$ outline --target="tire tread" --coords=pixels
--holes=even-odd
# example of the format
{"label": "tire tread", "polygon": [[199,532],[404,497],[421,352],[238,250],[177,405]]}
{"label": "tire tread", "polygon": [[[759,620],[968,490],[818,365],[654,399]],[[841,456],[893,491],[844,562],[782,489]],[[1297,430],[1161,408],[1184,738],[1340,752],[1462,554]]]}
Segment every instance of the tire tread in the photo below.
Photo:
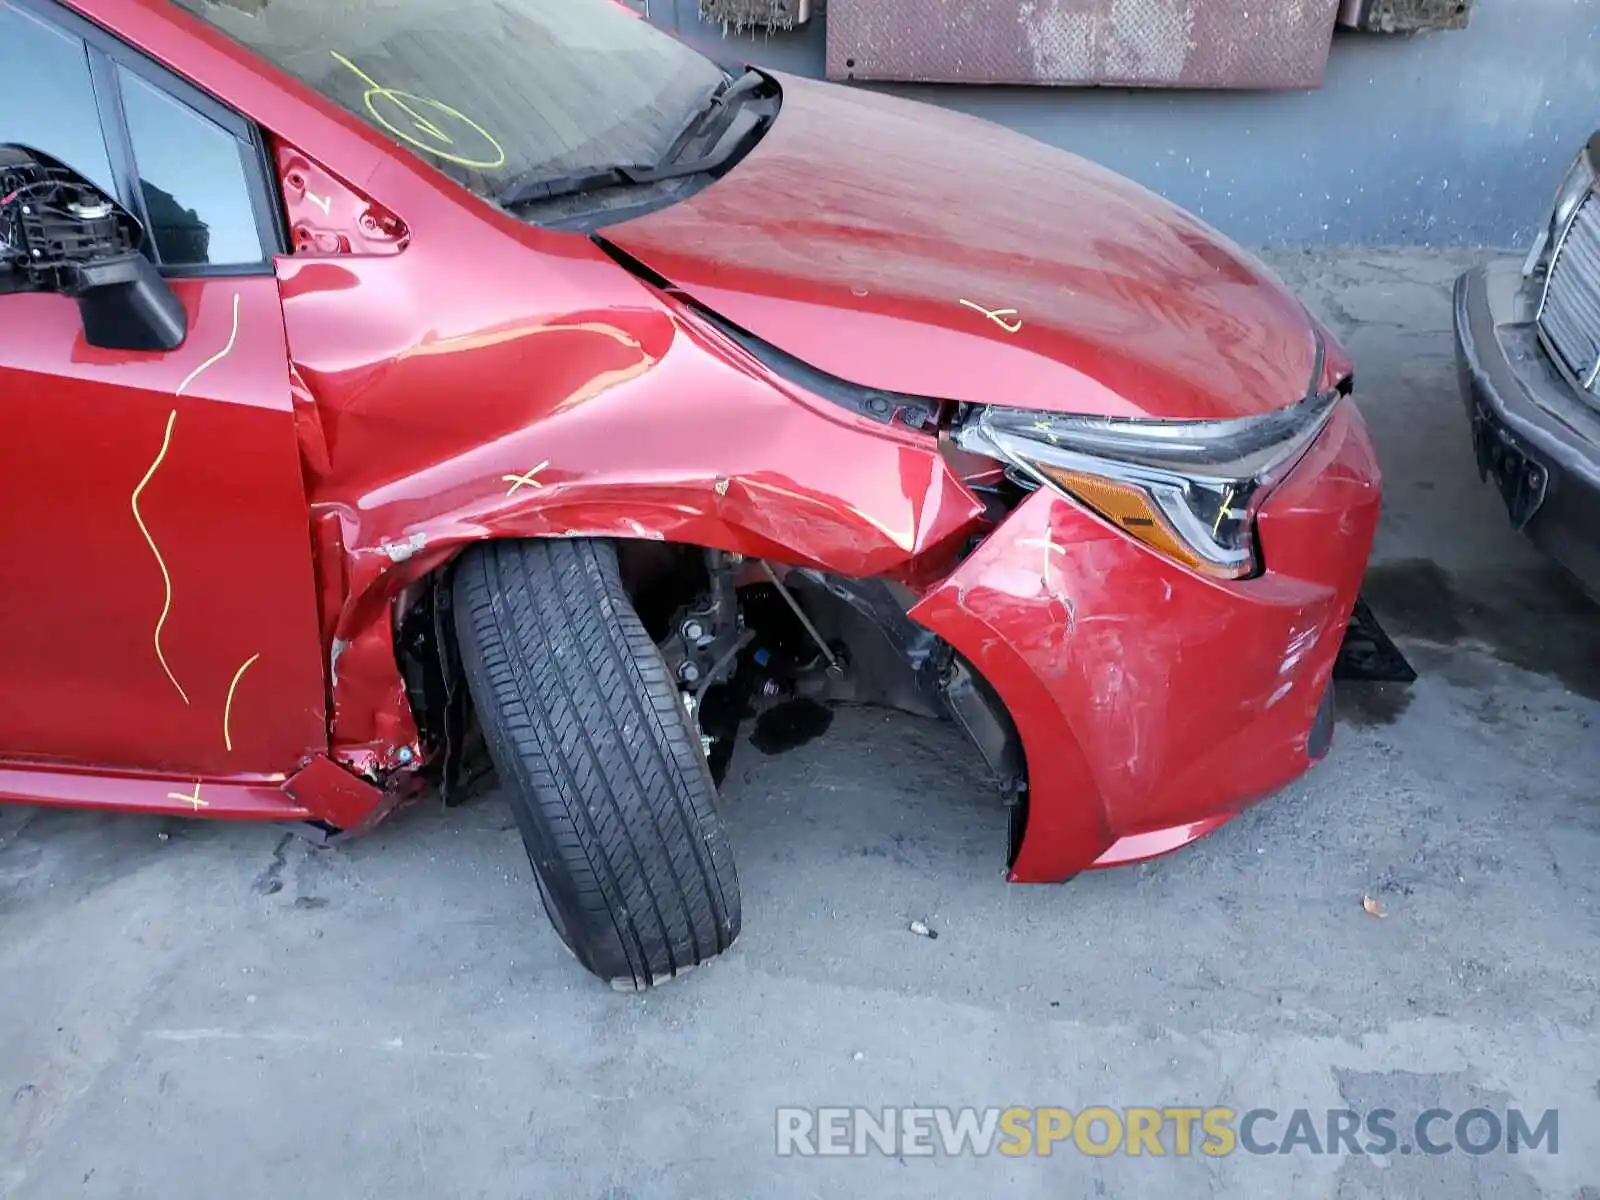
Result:
{"label": "tire tread", "polygon": [[681,973],[727,949],[740,931],[738,882],[705,759],[664,661],[623,591],[612,545],[576,539],[490,543],[467,551],[455,575],[457,627],[464,669],[495,764],[511,787],[511,800],[534,870],[541,875],[558,932],[586,967],[618,986],[643,988]]}

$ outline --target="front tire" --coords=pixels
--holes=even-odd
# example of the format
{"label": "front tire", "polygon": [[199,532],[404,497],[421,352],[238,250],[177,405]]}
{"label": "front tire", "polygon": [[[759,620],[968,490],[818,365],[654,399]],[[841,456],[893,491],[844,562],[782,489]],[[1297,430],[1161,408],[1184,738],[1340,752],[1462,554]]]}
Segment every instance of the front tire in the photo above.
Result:
{"label": "front tire", "polygon": [[487,543],[464,554],[454,580],[454,607],[463,668],[495,766],[511,787],[512,806],[554,928],[584,966],[619,989],[642,989],[677,976],[728,948],[739,933],[741,917],[737,877],[704,755],[668,669],[621,586],[615,551],[608,541],[556,540]]}

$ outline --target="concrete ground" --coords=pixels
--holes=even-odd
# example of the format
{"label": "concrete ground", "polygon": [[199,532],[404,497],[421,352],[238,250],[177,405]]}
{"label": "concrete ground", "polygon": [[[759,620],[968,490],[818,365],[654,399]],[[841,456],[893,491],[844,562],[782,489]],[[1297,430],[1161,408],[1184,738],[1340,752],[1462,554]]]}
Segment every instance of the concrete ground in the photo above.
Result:
{"label": "concrete ground", "polygon": [[[1190,1196],[1600,1200],[1600,740],[1600,616],[1509,530],[1496,495],[1476,481],[1452,369],[1448,285],[1469,256],[1364,253],[1273,258],[1348,341],[1388,479],[1388,505],[1368,595],[1423,675],[1416,685],[1347,687],[1332,758],[1299,785],[1178,856],[1053,887],[1008,887],[1001,879],[1004,820],[971,753],[945,730],[881,712],[841,713],[828,737],[778,759],[740,745],[725,799],[744,889],[745,935],[726,958],[654,994],[614,995],[568,959],[542,916],[507,808],[496,798],[448,813],[423,805],[350,846],[320,851],[270,828],[0,809],[0,1195],[33,1198],[670,1197]],[[774,1107],[817,1105],[1172,1105],[1371,1110],[1559,1109],[1559,1154],[1117,1157],[777,1159]],[[913,917],[939,931],[936,941],[906,931]]]}

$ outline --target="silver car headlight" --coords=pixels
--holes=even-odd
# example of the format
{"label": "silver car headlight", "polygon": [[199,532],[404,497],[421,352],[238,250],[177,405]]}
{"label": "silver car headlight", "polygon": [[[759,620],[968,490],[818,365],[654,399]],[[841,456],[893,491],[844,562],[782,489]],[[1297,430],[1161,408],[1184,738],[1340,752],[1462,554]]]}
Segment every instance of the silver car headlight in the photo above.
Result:
{"label": "silver car headlight", "polygon": [[1595,187],[1597,180],[1596,168],[1586,147],[1573,162],[1556,193],[1549,220],[1540,233],[1526,261],[1523,272],[1525,276],[1533,276],[1542,265],[1549,250],[1556,246],[1579,208]]}
{"label": "silver car headlight", "polygon": [[1219,579],[1242,579],[1260,572],[1254,518],[1268,491],[1296,464],[1324,427],[1341,393],[1334,388],[1281,410],[1240,419],[1185,421],[1122,419],[1065,415],[999,407],[986,408],[955,435],[961,448],[1006,460],[1032,480],[1063,493],[1151,549],[1202,574]]}

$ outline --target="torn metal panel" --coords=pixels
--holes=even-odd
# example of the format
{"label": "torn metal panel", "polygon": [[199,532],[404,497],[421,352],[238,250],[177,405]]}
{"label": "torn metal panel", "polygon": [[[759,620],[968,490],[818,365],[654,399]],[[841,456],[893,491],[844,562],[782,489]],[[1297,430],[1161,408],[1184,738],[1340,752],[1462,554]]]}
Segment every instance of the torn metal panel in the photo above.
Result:
{"label": "torn metal panel", "polygon": [[827,78],[961,83],[1277,89],[1317,87],[1322,82],[1338,0],[1002,0],[979,6],[958,0],[832,0],[827,19]]}
{"label": "torn metal panel", "polygon": [[374,784],[353,774],[320,753],[282,784],[283,794],[299,805],[307,814],[344,832],[374,822],[383,805],[384,795]]}

